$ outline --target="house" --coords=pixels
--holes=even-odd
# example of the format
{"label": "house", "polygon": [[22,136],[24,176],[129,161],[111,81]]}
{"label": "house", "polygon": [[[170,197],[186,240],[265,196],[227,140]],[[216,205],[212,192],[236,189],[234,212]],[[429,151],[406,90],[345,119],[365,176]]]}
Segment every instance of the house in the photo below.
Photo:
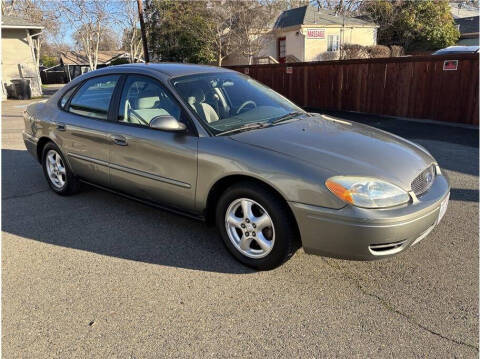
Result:
{"label": "house", "polygon": [[28,86],[24,89],[29,93],[25,95],[35,97],[42,95],[41,81],[36,61],[36,55],[34,45],[34,38],[41,34],[43,27],[20,18],[8,16],[2,16],[1,23],[2,57],[2,99],[7,98],[7,92],[15,92],[13,89],[19,90],[21,86],[20,81],[25,79]]}
{"label": "house", "polygon": [[[84,51],[67,51],[60,53],[60,65],[64,70],[68,81],[69,81],[82,74],[89,71],[89,61]],[[117,51],[99,51],[98,54],[97,68],[100,68],[112,65],[118,63],[127,63],[129,58],[129,53],[122,50]],[[143,59],[135,59],[138,61],[143,62]]]}
{"label": "house", "polygon": [[[377,30],[379,26],[373,23],[362,19],[349,17],[336,14],[332,11],[324,9],[319,9],[310,5],[308,5],[283,11],[277,19],[271,31],[263,36],[269,36],[257,58],[263,61],[270,58],[280,63],[289,62],[301,62],[318,61],[324,59],[326,53],[338,53],[342,44],[354,44],[369,46],[377,44]],[[248,59],[238,55],[230,56],[224,61],[224,65],[248,64]]]}
{"label": "house", "polygon": [[479,10],[475,3],[475,1],[471,1],[469,4],[467,1],[451,1],[449,3],[450,9],[450,13],[451,13],[453,18],[455,19],[457,18],[461,18],[477,16]]}
{"label": "house", "polygon": [[456,44],[460,46],[479,46],[479,16],[471,16],[473,17],[457,18],[454,20],[460,32],[460,37]]}

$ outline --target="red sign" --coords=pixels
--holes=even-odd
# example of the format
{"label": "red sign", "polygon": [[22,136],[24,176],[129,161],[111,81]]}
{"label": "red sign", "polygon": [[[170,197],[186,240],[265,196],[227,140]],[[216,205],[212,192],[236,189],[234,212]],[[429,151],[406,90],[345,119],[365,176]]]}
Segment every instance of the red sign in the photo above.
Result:
{"label": "red sign", "polygon": [[316,39],[324,39],[325,37],[325,29],[321,29],[312,28],[308,29],[307,30],[307,38]]}
{"label": "red sign", "polygon": [[443,70],[446,71],[450,70],[454,70],[456,71],[458,67],[458,60],[445,60],[443,66]]}

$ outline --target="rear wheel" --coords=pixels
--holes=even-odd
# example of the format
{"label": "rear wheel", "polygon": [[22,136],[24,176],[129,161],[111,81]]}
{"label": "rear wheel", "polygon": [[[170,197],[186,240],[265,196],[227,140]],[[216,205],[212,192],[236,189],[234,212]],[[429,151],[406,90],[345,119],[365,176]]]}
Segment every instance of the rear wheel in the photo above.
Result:
{"label": "rear wheel", "polygon": [[275,195],[263,187],[247,182],[243,182],[228,188],[221,197],[217,205],[216,221],[218,229],[229,251],[241,262],[256,269],[265,270],[272,269],[283,263],[293,252],[293,243],[296,236],[295,226],[286,205]]}
{"label": "rear wheel", "polygon": [[70,195],[78,192],[79,186],[78,180],[76,179],[64,158],[59,148],[54,143],[50,142],[45,145],[42,154],[42,165],[44,174],[51,189],[56,193],[62,195]]}

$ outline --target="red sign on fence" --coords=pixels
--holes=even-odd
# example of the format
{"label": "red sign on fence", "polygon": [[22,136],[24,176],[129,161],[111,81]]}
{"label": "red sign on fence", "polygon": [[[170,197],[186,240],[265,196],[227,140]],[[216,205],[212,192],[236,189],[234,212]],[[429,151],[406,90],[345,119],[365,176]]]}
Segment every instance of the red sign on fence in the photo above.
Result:
{"label": "red sign on fence", "polygon": [[456,71],[458,67],[458,60],[445,60],[443,66],[443,70],[446,71],[450,70],[454,70]]}

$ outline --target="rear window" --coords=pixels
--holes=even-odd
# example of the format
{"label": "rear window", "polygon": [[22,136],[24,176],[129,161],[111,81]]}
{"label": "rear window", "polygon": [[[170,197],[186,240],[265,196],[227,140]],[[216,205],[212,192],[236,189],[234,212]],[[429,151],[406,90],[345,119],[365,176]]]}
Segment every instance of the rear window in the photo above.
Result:
{"label": "rear window", "polygon": [[118,75],[111,75],[109,76],[96,77],[86,81],[79,90],[73,97],[70,103],[69,111],[76,114],[89,117],[106,120],[108,115],[108,111],[114,90],[120,76]]}

